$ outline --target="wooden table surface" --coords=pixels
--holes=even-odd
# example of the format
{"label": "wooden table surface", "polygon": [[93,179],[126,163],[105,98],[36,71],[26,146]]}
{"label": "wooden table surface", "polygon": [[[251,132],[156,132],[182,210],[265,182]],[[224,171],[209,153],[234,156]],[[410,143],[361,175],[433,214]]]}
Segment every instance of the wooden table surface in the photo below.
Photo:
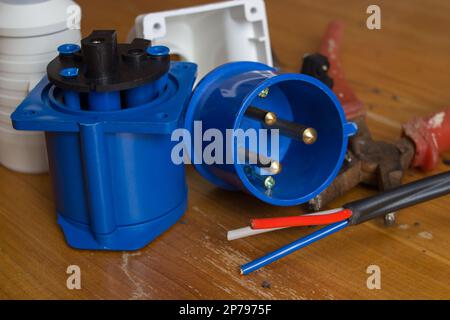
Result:
{"label": "wooden table surface", "polygon": [[[229,299],[349,299],[450,298],[450,197],[441,198],[400,212],[397,226],[387,228],[378,220],[347,229],[248,276],[240,276],[238,266],[307,234],[311,230],[293,229],[231,242],[226,241],[226,230],[246,225],[251,216],[292,215],[302,212],[299,207],[277,208],[264,204],[245,194],[223,191],[206,182],[190,166],[187,171],[189,188],[189,207],[182,220],[155,241],[138,252],[114,252],[78,251],[68,247],[56,222],[51,183],[48,175],[31,175],[14,173],[0,166],[0,298],[51,299],[93,298],[110,299]],[[371,31],[366,28],[366,8],[372,1],[294,0],[267,0],[267,7],[272,45],[282,67],[290,71],[297,71],[303,54],[317,50],[324,28],[330,20],[338,18],[347,22],[342,52],[342,63],[352,87],[369,108],[368,122],[376,138],[394,141],[400,133],[400,125],[415,115],[426,115],[450,105],[450,2],[417,0],[377,1],[382,10],[382,30]],[[123,41],[137,14],[205,3],[209,1],[157,1],[79,0],[83,10],[82,31],[85,36],[94,28],[117,29]],[[82,290],[66,289],[66,268],[70,265],[80,265]],[[369,290],[366,285],[368,265],[378,265],[381,269],[381,290]],[[359,187],[333,204],[337,206],[350,200],[374,194],[373,190]],[[421,172],[409,170],[406,181],[424,177]],[[442,163],[436,172],[449,169]]]}

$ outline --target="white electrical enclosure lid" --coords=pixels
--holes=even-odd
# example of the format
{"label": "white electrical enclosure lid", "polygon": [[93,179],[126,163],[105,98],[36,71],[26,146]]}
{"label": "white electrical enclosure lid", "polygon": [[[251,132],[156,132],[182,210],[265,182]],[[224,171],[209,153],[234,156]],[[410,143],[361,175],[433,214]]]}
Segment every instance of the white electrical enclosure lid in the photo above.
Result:
{"label": "white electrical enclosure lid", "polygon": [[198,64],[198,79],[219,65],[232,61],[258,61],[273,66],[268,26],[264,0],[235,0],[214,3],[198,6],[166,11],[144,14],[137,17],[134,29],[129,33],[129,40],[138,37],[151,40],[155,44],[168,46],[173,54],[179,55],[181,60],[193,62]]}

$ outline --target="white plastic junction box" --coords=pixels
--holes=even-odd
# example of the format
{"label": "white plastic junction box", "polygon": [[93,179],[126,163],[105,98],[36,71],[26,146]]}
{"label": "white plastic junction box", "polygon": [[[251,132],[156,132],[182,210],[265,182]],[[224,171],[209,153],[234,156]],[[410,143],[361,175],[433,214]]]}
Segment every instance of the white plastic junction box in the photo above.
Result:
{"label": "white plastic junction box", "polygon": [[199,68],[197,80],[202,78],[205,74],[221,64],[232,61],[257,61],[273,66],[265,4],[263,0],[235,0],[214,3],[168,11],[164,11],[139,15],[136,19],[134,28],[130,31],[129,39],[140,37],[151,40],[155,44],[168,46],[173,54],[178,55],[180,59],[197,63]]}

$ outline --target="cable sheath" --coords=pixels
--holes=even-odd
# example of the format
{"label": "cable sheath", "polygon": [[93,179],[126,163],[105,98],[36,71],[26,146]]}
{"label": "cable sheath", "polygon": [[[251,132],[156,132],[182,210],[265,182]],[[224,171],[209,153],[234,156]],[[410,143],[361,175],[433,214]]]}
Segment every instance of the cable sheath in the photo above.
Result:
{"label": "cable sheath", "polygon": [[344,208],[352,210],[352,216],[350,220],[350,224],[358,224],[410,206],[445,195],[450,193],[450,171],[444,173],[416,181],[384,192],[371,197],[355,201],[344,205]]}

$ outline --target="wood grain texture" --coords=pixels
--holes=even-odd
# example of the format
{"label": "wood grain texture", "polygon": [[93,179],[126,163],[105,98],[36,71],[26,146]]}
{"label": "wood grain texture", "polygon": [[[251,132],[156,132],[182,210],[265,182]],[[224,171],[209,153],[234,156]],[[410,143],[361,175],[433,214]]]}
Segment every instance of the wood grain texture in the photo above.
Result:
{"label": "wood grain texture", "polygon": [[[151,244],[137,252],[101,252],[72,250],[67,246],[57,225],[51,185],[49,175],[23,175],[0,168],[0,298],[53,299],[166,299],[171,298],[194,299],[347,299],[371,298],[378,299],[421,298],[450,299],[450,197],[441,198],[403,211],[399,214],[397,227],[385,228],[379,220],[347,229],[246,277],[239,276],[238,266],[294,240],[311,231],[307,229],[294,229],[232,242],[226,242],[226,231],[247,224],[250,217],[295,214],[301,212],[299,207],[277,208],[264,204],[247,195],[219,190],[205,181],[191,168],[187,169],[189,188],[189,207],[183,219]],[[365,27],[366,9],[372,1],[358,0],[344,1],[266,0],[272,45],[282,67],[290,71],[297,71],[303,54],[317,50],[323,32],[329,20],[338,18],[344,20],[346,25],[342,54],[342,62],[351,85],[370,110],[368,122],[376,138],[392,141],[398,137],[400,124],[415,115],[426,115],[450,105],[450,2],[413,0],[377,1],[382,9],[382,30],[370,31]],[[82,29],[85,36],[94,28],[116,28],[123,41],[137,14],[210,2],[174,0],[158,1],[79,0],[83,10]],[[66,267],[72,264],[80,265],[82,272],[82,289],[70,291],[66,287]],[[380,265],[382,272],[382,290],[368,290],[366,286],[366,267],[373,264]],[[333,204],[339,205],[348,201],[373,194],[373,190],[359,187]],[[412,170],[407,175],[407,181],[423,177],[422,173]],[[262,281],[270,282],[270,288],[262,288]],[[442,163],[437,171],[449,170]]]}

